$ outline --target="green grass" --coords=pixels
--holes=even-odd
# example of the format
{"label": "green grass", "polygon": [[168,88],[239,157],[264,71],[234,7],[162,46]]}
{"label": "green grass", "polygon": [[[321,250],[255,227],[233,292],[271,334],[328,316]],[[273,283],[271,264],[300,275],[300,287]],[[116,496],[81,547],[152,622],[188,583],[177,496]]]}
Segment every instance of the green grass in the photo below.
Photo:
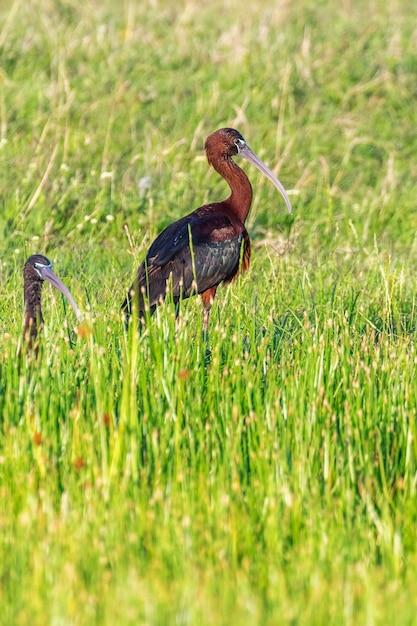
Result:
{"label": "green grass", "polygon": [[[415,274],[417,270],[416,138],[417,8],[411,0],[342,3],[257,0],[250,4],[235,0],[207,2],[42,0],[0,3],[0,335],[0,624],[10,625],[136,625],[415,624],[417,611],[417,421]],[[123,333],[119,306],[147,247],[162,227],[209,200],[225,197],[228,189],[204,161],[203,146],[207,134],[224,125],[238,127],[254,150],[276,171],[293,198],[294,214],[288,217],[278,192],[251,165],[243,165],[254,185],[254,201],[248,223],[253,245],[252,268],[238,282],[218,292],[210,323],[210,360],[201,336],[202,310],[197,298],[184,304],[177,330],[172,306],[161,307],[142,336]],[[17,358],[23,323],[22,269],[25,259],[34,252],[46,254],[85,312],[87,322],[77,332],[73,312],[47,284],[44,288],[45,325],[39,361]]]}

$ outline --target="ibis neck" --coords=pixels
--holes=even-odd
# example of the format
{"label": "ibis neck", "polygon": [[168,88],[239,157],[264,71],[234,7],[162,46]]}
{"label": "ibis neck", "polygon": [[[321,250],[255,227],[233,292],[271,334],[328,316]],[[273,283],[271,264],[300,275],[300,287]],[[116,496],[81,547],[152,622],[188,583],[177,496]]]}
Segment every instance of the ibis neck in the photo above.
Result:
{"label": "ibis neck", "polygon": [[25,309],[25,324],[24,329],[25,335],[29,335],[31,337],[36,337],[38,330],[43,324],[43,320],[41,308],[41,300],[42,282],[38,281],[25,287],[24,293]]}
{"label": "ibis neck", "polygon": [[245,172],[230,158],[213,163],[214,168],[227,182],[231,190],[231,195],[225,202],[228,207],[239,220],[244,223],[248,215],[251,205],[253,193],[251,184]]}

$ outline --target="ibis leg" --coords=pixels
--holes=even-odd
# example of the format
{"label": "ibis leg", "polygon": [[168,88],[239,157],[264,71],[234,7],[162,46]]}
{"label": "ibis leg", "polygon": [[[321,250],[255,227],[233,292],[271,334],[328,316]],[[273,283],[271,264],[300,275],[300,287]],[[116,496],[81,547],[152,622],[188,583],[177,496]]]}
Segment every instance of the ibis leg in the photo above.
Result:
{"label": "ibis leg", "polygon": [[211,307],[217,290],[217,285],[203,292],[201,295],[203,302],[204,307],[203,316],[202,334],[205,341],[208,341],[208,331]]}

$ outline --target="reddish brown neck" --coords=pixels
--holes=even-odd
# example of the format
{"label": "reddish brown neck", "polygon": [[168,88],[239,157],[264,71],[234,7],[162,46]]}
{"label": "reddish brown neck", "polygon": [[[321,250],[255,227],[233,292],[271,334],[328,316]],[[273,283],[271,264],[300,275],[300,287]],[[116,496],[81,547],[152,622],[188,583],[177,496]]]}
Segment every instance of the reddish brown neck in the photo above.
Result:
{"label": "reddish brown neck", "polygon": [[223,156],[223,158],[216,158],[211,160],[212,167],[225,179],[231,190],[231,196],[224,202],[237,218],[244,223],[248,215],[251,205],[253,192],[252,187],[248,178],[244,171],[234,162],[232,158]]}

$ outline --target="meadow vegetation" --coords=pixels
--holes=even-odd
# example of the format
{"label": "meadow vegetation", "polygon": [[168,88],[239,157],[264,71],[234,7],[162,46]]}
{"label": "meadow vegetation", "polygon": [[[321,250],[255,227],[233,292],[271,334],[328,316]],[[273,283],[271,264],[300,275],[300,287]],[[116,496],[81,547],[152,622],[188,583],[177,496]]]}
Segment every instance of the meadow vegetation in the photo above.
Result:
{"label": "meadow vegetation", "polygon": [[[0,623],[21,626],[176,624],[181,625],[370,624],[416,624],[417,609],[417,424],[416,337],[417,209],[417,4],[412,0],[331,3],[326,1],[242,0],[102,0],[4,0],[0,4],[0,337]],[[209,360],[201,333],[202,306],[196,297],[183,306],[177,329],[171,305],[160,308],[144,334],[123,333],[119,306],[148,245],[162,228],[210,199],[222,200],[229,190],[208,166],[203,151],[205,137],[221,126],[235,126],[290,191],[295,213],[289,217],[279,194],[251,165],[243,164],[254,186],[254,202],[247,224],[253,243],[252,269],[230,287],[220,289],[211,316]],[[49,285],[44,286],[45,327],[39,359],[17,358],[23,319],[22,269],[25,259],[34,252],[46,254],[84,311],[86,322],[78,328],[72,311]]]}

